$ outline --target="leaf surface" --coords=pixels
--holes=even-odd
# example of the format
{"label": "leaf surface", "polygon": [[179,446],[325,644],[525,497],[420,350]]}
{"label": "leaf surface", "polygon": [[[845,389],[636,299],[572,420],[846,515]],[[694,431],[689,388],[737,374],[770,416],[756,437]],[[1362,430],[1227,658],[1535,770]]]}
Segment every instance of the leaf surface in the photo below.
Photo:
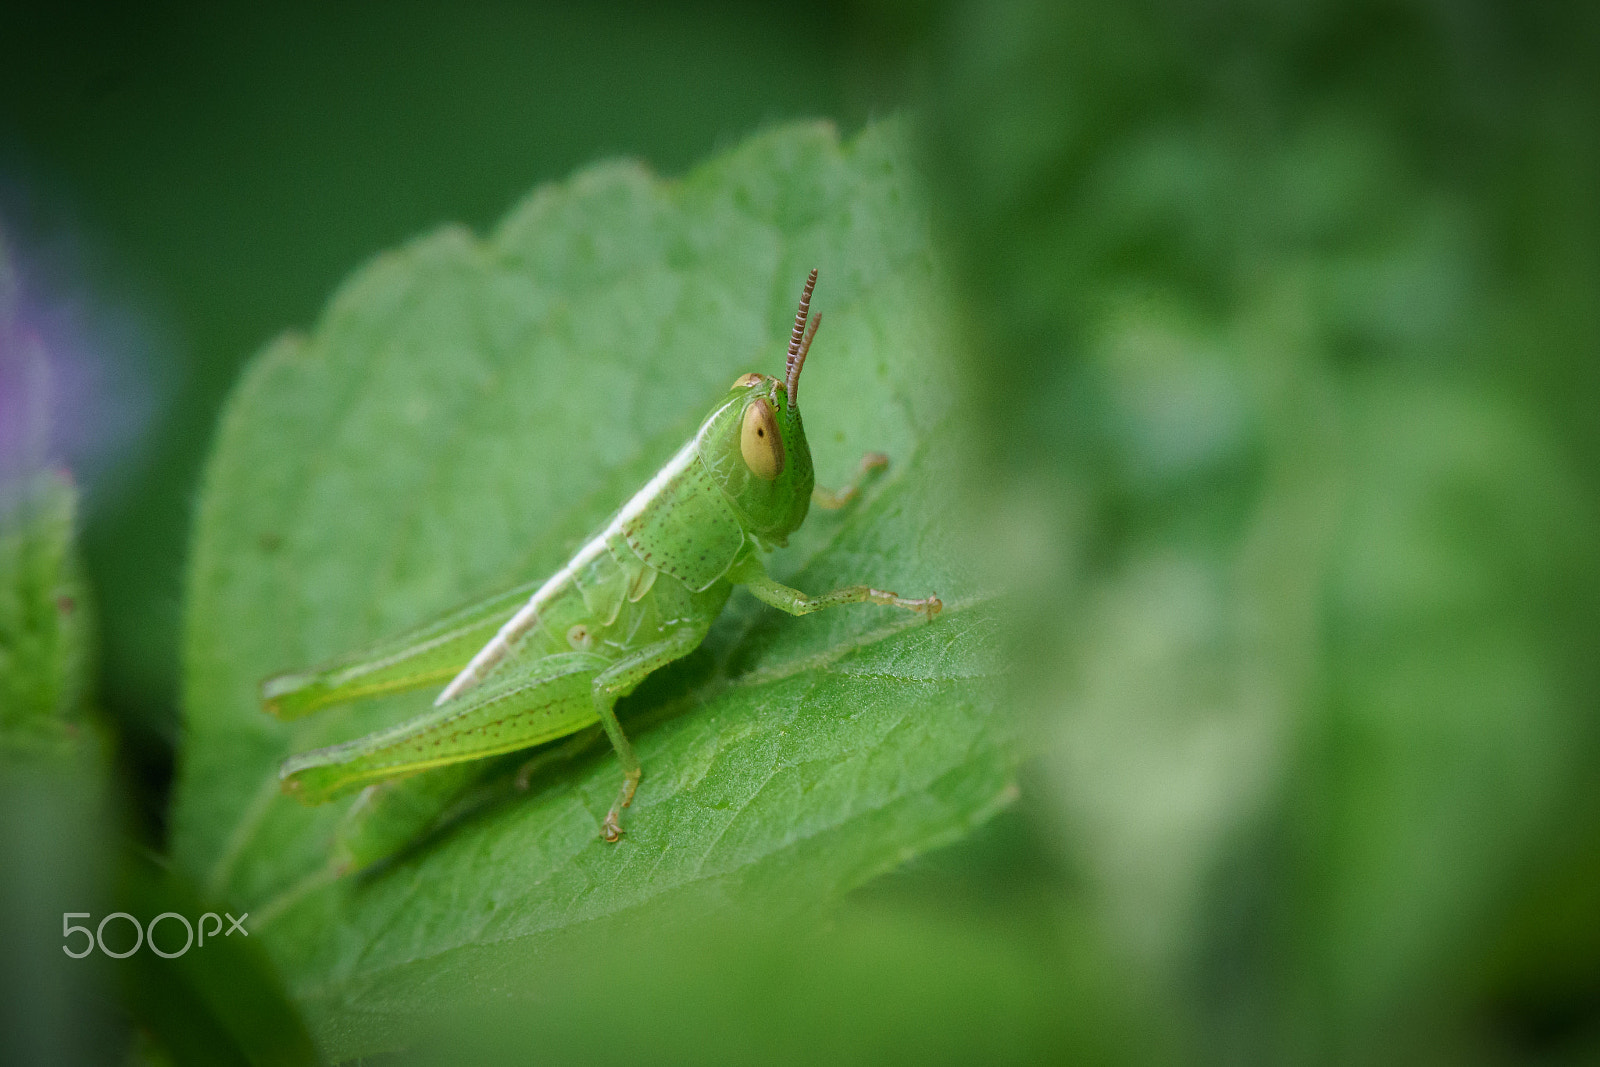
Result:
{"label": "leaf surface", "polygon": [[[924,209],[900,127],[884,123],[842,146],[829,126],[801,125],[766,132],[671,183],[628,163],[603,164],[531,195],[486,239],[449,227],[375,259],[349,280],[308,335],[284,337],[258,356],[228,405],[204,483],[188,586],[185,682],[187,737],[174,820],[177,859],[221,897],[246,908],[331,1054],[340,1059],[391,1046],[395,1029],[443,992],[482,989],[498,960],[535,958],[555,938],[671,903],[698,912],[755,900],[776,913],[803,911],[970,829],[1011,796],[1012,730],[997,697],[999,613],[975,575],[961,529],[961,424]],[[737,594],[700,651],[655,676],[618,710],[646,769],[621,845],[601,843],[597,829],[618,783],[617,762],[603,745],[540,777],[528,794],[486,808],[371,879],[317,881],[342,803],[308,810],[277,794],[276,765],[288,753],[356,736],[424,708],[431,693],[375,700],[283,725],[259,711],[257,685],[269,673],[308,665],[443,612],[467,599],[549,573],[685,440],[716,396],[743,371],[778,373],[800,283],[811,266],[821,268],[815,306],[826,314],[801,390],[819,483],[844,483],[865,450],[887,451],[893,466],[850,511],[816,513],[769,565],[777,577],[812,592],[858,582],[945,598],[948,611],[930,626],[888,607],[858,606],[793,620]]]}

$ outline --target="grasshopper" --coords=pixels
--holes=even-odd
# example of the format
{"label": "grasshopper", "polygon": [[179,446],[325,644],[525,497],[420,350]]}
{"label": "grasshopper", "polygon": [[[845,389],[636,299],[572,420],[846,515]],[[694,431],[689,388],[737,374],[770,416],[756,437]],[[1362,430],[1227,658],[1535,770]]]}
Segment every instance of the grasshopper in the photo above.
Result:
{"label": "grasshopper", "polygon": [[283,790],[312,805],[364,788],[344,831],[347,870],[381,856],[427,820],[420,813],[442,804],[467,781],[466,764],[586,731],[599,723],[621,762],[622,784],[599,832],[610,843],[621,839],[621,811],[630,805],[643,774],[640,763],[613,706],[655,670],[697,648],[737,584],[768,605],[797,616],[841,604],[872,602],[935,617],[943,606],[935,594],[915,599],[859,584],[812,597],[769,577],[759,553],[782,545],[807,516],[809,506],[844,507],[887,458],[870,452],[847,489],[835,493],[815,486],[812,461],[797,401],[800,375],[822,315],[807,318],[817,273],[812,269],[803,288],[788,348],[784,380],[753,372],[739,377],[685,445],[545,582],[520,587],[318,668],[275,676],[261,686],[265,709],[285,720],[361,697],[404,691],[448,680],[430,710],[391,728],[288,758],[279,769]]}

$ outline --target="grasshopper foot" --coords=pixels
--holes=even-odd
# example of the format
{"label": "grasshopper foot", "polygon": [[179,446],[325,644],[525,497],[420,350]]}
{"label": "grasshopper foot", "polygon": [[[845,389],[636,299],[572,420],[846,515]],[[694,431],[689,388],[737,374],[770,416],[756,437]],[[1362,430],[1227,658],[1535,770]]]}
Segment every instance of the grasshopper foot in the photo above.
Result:
{"label": "grasshopper foot", "polygon": [[619,840],[623,832],[620,825],[620,810],[631,805],[642,772],[636,768],[625,773],[621,790],[602,824],[601,835],[604,840],[614,843]]}

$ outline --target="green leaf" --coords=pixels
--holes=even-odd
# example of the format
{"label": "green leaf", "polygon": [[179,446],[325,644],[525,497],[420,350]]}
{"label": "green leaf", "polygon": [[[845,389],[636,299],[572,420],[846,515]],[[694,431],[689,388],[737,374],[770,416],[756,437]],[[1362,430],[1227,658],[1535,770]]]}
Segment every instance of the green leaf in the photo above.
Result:
{"label": "green leaf", "polygon": [[[1011,730],[998,696],[997,614],[974,573],[959,523],[962,439],[939,276],[902,130],[886,123],[841,146],[830,126],[805,124],[767,132],[670,183],[631,163],[603,164],[530,196],[486,239],[449,227],[376,259],[344,285],[310,335],[283,337],[256,359],[228,406],[203,486],[188,590],[185,677],[186,740],[174,819],[175,856],[218,895],[271,920],[257,928],[331,1053],[342,1058],[393,1045],[395,1028],[499,958],[528,958],[561,934],[639,917],[671,901],[699,913],[727,903],[758,902],[775,913],[804,911],[970,829],[1011,797]],[[816,303],[828,319],[807,366],[803,398],[820,483],[842,484],[869,448],[891,455],[891,471],[849,512],[816,514],[771,564],[779,578],[816,592],[856,581],[945,598],[947,611],[931,626],[888,608],[864,606],[793,620],[737,594],[699,652],[656,676],[618,709],[646,770],[622,843],[602,844],[597,828],[619,781],[614,756],[598,748],[518,798],[471,819],[372,879],[327,884],[317,881],[341,804],[306,810],[277,792],[276,763],[290,752],[354,736],[423,707],[429,694],[368,702],[286,727],[260,712],[257,685],[268,673],[306,665],[432,616],[475,595],[549,573],[685,440],[716,395],[745,370],[778,371],[799,285],[812,265],[821,268]]]}
{"label": "green leaf", "polygon": [[67,750],[74,745],[81,726],[85,685],[87,631],[84,595],[72,546],[76,491],[62,476],[38,475],[0,501],[0,747],[15,751]]}

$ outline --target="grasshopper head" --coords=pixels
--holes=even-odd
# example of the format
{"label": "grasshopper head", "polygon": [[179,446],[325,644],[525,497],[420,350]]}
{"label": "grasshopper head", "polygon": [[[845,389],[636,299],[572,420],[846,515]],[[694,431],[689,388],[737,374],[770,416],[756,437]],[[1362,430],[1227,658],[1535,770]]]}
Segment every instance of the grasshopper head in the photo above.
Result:
{"label": "grasshopper head", "polygon": [[818,272],[812,270],[803,290],[790,343],[784,380],[755,372],[741,376],[733,385],[729,394],[702,426],[699,439],[702,459],[715,476],[749,532],[768,545],[784,545],[788,535],[802,523],[808,511],[814,482],[812,461],[797,402],[798,379],[821,316],[813,317],[807,330],[808,305]]}

